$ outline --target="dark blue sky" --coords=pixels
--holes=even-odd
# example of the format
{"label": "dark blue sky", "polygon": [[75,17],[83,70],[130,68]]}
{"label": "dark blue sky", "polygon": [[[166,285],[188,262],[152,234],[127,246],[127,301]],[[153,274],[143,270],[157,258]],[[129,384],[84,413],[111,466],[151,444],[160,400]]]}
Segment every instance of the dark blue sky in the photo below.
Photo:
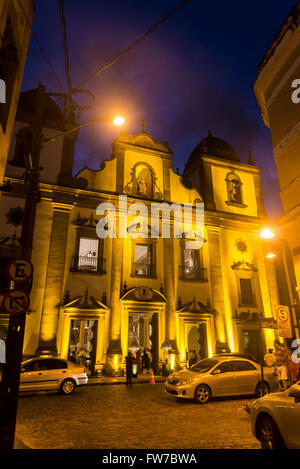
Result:
{"label": "dark blue sky", "polygon": [[[95,96],[96,100],[94,108],[81,114],[81,121],[102,117],[114,112],[120,113],[126,117],[125,132],[134,134],[142,128],[138,120],[144,119],[150,122],[147,131],[160,141],[168,141],[174,153],[174,170],[178,167],[182,170],[192,150],[211,129],[213,134],[228,141],[246,163],[250,148],[257,164],[263,167],[263,188],[268,213],[271,217],[281,214],[281,207],[275,166],[273,159],[270,132],[264,125],[251,87],[256,79],[258,64],[295,3],[295,0],[254,0],[247,2],[232,0],[222,1],[191,0],[178,13],[109,69],[85,85]],[[179,0],[153,0],[149,1],[125,0],[64,0],[67,25],[72,85],[76,86],[136,39],[179,4]],[[57,0],[36,0],[36,13],[33,27],[60,79],[65,84],[64,66]],[[110,157],[112,141],[120,132],[106,124],[94,124],[81,130],[77,143],[75,161],[75,172],[85,165],[98,170],[102,160]],[[30,45],[23,83],[23,90],[36,87],[40,81],[47,86],[45,90],[53,92],[61,91],[32,37]]]}

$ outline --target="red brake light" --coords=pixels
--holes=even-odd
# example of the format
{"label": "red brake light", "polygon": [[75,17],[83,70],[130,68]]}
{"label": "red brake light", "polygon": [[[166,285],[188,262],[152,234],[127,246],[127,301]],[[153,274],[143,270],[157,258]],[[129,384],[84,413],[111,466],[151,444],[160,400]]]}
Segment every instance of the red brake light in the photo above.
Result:
{"label": "red brake light", "polygon": [[86,368],[84,366],[83,372],[86,373]]}

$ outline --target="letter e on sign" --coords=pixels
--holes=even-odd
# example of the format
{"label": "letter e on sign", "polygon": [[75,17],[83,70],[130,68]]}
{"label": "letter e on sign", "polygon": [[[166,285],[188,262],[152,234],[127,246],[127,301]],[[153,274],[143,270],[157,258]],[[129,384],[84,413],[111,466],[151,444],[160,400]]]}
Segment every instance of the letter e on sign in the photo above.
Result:
{"label": "letter e on sign", "polygon": [[9,278],[15,282],[23,282],[27,280],[32,277],[33,271],[33,266],[31,262],[23,259],[13,259],[15,260],[11,261],[7,268],[7,274]]}

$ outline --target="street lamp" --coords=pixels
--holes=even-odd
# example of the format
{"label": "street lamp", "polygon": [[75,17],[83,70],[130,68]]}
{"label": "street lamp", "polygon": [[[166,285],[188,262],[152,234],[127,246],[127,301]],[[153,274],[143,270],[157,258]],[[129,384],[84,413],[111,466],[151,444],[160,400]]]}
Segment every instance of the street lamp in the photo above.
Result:
{"label": "street lamp", "polygon": [[[284,245],[282,249],[282,254],[284,270],[285,277],[286,279],[289,298],[290,305],[292,313],[292,317],[293,327],[296,338],[299,338],[299,333],[296,313],[295,310],[295,302],[293,296],[291,281],[289,273],[287,259],[285,250]],[[271,228],[266,227],[261,230],[259,234],[260,238],[266,240],[273,240],[276,236],[275,232]],[[271,251],[266,254],[266,259],[274,259],[277,255]]]}
{"label": "street lamp", "polygon": [[110,116],[104,119],[95,119],[87,121],[76,126],[66,131],[60,133],[50,138],[45,139],[44,137],[42,144],[42,147],[51,142],[54,141],[59,138],[72,133],[87,125],[95,123],[104,122],[111,123],[116,126],[120,126],[124,124],[125,120],[126,119],[120,116],[114,116],[112,117]]}

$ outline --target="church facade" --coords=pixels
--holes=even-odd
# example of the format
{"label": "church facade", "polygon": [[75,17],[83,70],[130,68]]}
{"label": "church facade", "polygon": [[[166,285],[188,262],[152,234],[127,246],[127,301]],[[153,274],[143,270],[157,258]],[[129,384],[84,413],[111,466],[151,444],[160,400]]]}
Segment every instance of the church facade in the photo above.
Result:
{"label": "church facade", "polygon": [[[90,373],[121,374],[128,348],[151,350],[154,370],[160,370],[166,359],[173,368],[185,365],[188,351],[195,350],[199,359],[224,351],[240,352],[259,357],[262,338],[264,351],[274,343],[274,329],[260,329],[259,316],[272,318],[279,303],[276,277],[273,265],[266,260],[264,246],[259,237],[259,231],[266,221],[260,178],[261,168],[256,166],[251,153],[247,163],[243,163],[229,144],[209,133],[193,151],[186,164],[183,176],[173,171],[172,152],[167,142],[160,142],[144,130],[135,135],[121,134],[113,141],[111,157],[104,161],[98,171],[84,167],[73,179],[72,174],[72,157],[65,136],[42,148],[41,163],[40,201],[37,208],[32,258],[34,273],[30,308],[27,315],[23,355],[57,354],[64,358],[83,357]],[[20,227],[11,215],[24,207],[24,172],[16,141],[13,141],[6,178],[12,188],[0,200],[0,251],[3,259],[18,256]],[[196,207],[204,205],[204,222],[201,246],[196,245],[198,239],[189,239],[185,230],[175,237],[176,209],[190,207],[191,225],[195,227]],[[59,111],[49,102],[48,117],[44,131],[49,136],[55,134],[51,121],[60,119]],[[140,213],[145,209],[149,215],[154,204],[158,209],[159,221],[154,232],[150,219]],[[115,209],[112,223],[117,226],[116,233],[111,233],[110,207]],[[170,237],[163,237],[163,223],[169,222]],[[1,314],[0,328],[4,331],[9,318]],[[11,286],[1,282],[1,295]],[[18,132],[26,122],[17,122]],[[127,221],[120,232],[120,220]],[[104,233],[99,237],[99,225]]]}

